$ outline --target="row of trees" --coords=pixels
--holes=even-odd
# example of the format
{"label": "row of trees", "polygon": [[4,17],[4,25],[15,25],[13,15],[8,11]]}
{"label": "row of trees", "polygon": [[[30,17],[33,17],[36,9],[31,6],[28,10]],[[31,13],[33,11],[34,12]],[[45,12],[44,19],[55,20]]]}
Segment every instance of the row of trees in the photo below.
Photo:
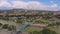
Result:
{"label": "row of trees", "polygon": [[54,23],[48,24],[48,28],[50,26],[60,26],[60,22],[58,22]]}
{"label": "row of trees", "polygon": [[2,29],[8,29],[9,31],[14,30],[16,30],[16,26],[14,25],[4,24],[4,26],[1,22],[0,24],[0,28],[2,25]]}
{"label": "row of trees", "polygon": [[59,34],[54,31],[49,29],[44,29],[40,31],[35,31],[29,33],[31,34]]}

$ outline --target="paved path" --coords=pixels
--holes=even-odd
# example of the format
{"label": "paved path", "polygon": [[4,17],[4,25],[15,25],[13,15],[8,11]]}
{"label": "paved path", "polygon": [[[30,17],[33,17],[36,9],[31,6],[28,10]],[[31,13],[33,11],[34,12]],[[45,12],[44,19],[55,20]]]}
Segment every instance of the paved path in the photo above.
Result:
{"label": "paved path", "polygon": [[32,24],[31,26],[39,27],[43,28],[48,26],[48,24]]}

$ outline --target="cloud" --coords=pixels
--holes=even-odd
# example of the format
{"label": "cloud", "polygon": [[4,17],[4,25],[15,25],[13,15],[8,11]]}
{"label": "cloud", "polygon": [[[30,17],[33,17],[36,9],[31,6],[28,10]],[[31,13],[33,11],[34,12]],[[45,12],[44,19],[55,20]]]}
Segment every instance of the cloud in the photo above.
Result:
{"label": "cloud", "polygon": [[54,8],[58,7],[58,5],[56,4],[52,4],[51,7]]}
{"label": "cloud", "polygon": [[11,4],[12,2],[12,7],[15,8],[25,8],[27,5],[27,3],[22,1],[12,1]]}
{"label": "cloud", "polygon": [[23,8],[28,9],[32,9],[41,10],[39,9],[43,10],[47,10],[48,8],[48,6],[43,4],[44,3],[42,3],[35,1],[26,2],[22,1],[12,1],[13,6],[11,7],[16,8]]}
{"label": "cloud", "polygon": [[0,3],[0,7],[11,7],[11,3],[10,5],[7,1],[1,1]]}
{"label": "cloud", "polygon": [[54,3],[54,1],[50,1],[50,3]]}
{"label": "cloud", "polygon": [[53,8],[55,8],[59,6],[54,2],[56,1],[50,1],[51,5],[50,7]]}
{"label": "cloud", "polygon": [[54,4],[49,5],[46,5],[40,2],[36,1],[31,1],[27,2],[23,1],[14,1],[16,0],[8,2],[7,0],[3,1],[4,0],[0,1],[0,7],[4,7],[11,8],[21,8],[28,9],[41,10],[49,10],[56,9],[58,5],[52,2],[54,1],[52,1],[50,2]]}

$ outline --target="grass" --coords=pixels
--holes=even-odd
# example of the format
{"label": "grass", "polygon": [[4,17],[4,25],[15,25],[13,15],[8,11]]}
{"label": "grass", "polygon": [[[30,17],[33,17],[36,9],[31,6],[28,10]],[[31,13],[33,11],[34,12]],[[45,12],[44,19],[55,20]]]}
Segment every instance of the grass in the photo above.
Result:
{"label": "grass", "polygon": [[17,26],[17,30],[18,29],[23,25],[19,23],[15,26]]}
{"label": "grass", "polygon": [[[28,26],[30,27],[27,27],[24,31],[28,32],[35,31],[40,31],[41,29],[42,28],[32,26]],[[44,23],[48,22],[47,23],[51,21],[43,19],[42,19],[39,21],[43,21]],[[19,29],[19,27],[23,26],[21,25],[23,24],[17,24],[17,29]]]}
{"label": "grass", "polygon": [[[28,27],[23,31],[30,32],[34,31],[38,31],[43,30],[41,28],[37,27],[30,26]],[[43,22],[45,23],[49,23],[48,24],[51,22],[52,24],[53,22],[42,18],[42,19],[39,20]],[[50,29],[54,30],[59,33],[60,33],[60,26],[58,30],[56,28],[52,28],[52,26]],[[17,23],[16,27],[17,25],[17,29],[18,29],[23,25],[19,23]],[[7,18],[3,18],[1,17],[0,19],[7,20],[9,19]],[[29,21],[31,19],[26,19],[26,21]],[[23,20],[22,19],[22,21],[23,21]]]}
{"label": "grass", "polygon": [[50,29],[55,31],[59,34],[60,34],[60,26],[56,26],[58,27],[50,27]]}
{"label": "grass", "polygon": [[36,31],[40,31],[42,29],[38,27],[29,26],[31,27],[26,28],[25,31],[28,32]]}
{"label": "grass", "polygon": [[7,17],[0,17],[1,20],[4,20],[8,21],[10,19]]}
{"label": "grass", "polygon": [[[27,32],[36,31],[40,31],[41,29],[42,28],[31,26],[28,27],[23,31]],[[23,24],[17,24],[17,29],[19,29],[22,25]]]}
{"label": "grass", "polygon": [[45,24],[45,23],[49,24],[51,21],[44,19],[40,19],[37,21],[41,21],[38,23],[42,23]]}

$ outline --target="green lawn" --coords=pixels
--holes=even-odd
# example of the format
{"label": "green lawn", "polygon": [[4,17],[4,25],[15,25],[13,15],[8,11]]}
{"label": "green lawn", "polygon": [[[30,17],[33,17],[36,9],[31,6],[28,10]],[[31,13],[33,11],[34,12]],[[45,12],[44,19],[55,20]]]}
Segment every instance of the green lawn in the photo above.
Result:
{"label": "green lawn", "polygon": [[[41,29],[42,28],[30,26],[28,27],[23,31],[27,32],[36,31],[40,31]],[[22,26],[24,25],[20,24],[17,24],[17,29],[18,29]]]}
{"label": "green lawn", "polygon": [[55,31],[59,34],[60,34],[60,26],[56,26],[58,27],[50,27],[50,29]]}
{"label": "green lawn", "polygon": [[23,31],[29,32],[36,31],[40,31],[42,29],[38,27],[36,27],[31,26],[27,28]]}
{"label": "green lawn", "polygon": [[18,23],[16,26],[17,26],[17,30],[18,29],[23,25]]}
{"label": "green lawn", "polygon": [[40,20],[36,20],[41,22],[38,23],[43,23],[43,24],[47,23],[48,24],[53,22],[45,19],[38,19]]}

